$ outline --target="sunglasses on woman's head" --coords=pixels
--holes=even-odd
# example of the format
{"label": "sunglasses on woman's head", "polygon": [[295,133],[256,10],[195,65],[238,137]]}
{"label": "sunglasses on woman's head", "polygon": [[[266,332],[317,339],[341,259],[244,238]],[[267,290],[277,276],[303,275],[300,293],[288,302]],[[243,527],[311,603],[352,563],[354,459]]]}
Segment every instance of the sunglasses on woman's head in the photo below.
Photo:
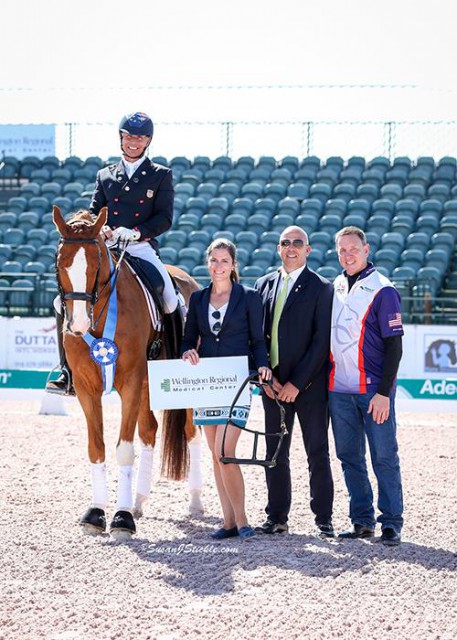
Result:
{"label": "sunglasses on woman's head", "polygon": [[306,244],[305,243],[303,239],[295,239],[291,240],[287,239],[284,239],[280,241],[280,246],[285,247],[290,247],[288,246],[292,245],[295,247],[302,247]]}

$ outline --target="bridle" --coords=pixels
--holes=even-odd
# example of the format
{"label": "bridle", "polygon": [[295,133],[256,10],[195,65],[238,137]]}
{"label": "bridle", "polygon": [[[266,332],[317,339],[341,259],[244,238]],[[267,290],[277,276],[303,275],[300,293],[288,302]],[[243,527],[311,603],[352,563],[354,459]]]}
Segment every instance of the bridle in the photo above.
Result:
{"label": "bridle", "polygon": [[[59,243],[56,255],[56,276],[59,294],[64,311],[66,309],[66,301],[84,301],[89,304],[90,330],[95,330],[103,314],[111,296],[114,292],[117,279],[126,248],[128,243],[126,243],[114,269],[109,275],[108,278],[99,291],[99,282],[102,259],[100,243],[97,238],[66,238],[62,237]],[[80,292],[76,291],[66,292],[64,289],[59,276],[58,261],[58,257],[60,246],[67,244],[82,244],[96,245],[98,250],[98,260],[94,283],[91,292]],[[106,288],[111,282],[111,287],[109,295],[98,315],[94,321],[94,308],[101,297]],[[107,252],[110,249],[106,248]]]}

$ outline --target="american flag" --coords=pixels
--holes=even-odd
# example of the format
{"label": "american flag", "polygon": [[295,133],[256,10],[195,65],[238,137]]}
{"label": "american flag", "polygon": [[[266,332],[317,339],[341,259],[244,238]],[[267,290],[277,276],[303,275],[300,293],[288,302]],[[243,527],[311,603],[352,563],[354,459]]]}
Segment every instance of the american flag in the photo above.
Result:
{"label": "american flag", "polygon": [[388,326],[392,328],[393,327],[401,326],[402,324],[401,313],[396,312],[398,313],[388,315]]}

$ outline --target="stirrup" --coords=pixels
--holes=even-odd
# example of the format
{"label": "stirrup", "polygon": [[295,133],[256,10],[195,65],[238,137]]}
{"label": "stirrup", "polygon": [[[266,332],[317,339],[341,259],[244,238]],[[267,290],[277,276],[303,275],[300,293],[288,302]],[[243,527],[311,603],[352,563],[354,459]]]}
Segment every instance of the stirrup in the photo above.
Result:
{"label": "stirrup", "polygon": [[66,377],[66,382],[57,378],[56,380],[49,380],[50,376],[56,371],[58,370],[58,367],[54,368],[49,374],[45,387],[45,391],[49,393],[58,395],[67,396],[75,396],[76,394],[72,382],[72,378],[69,369],[64,366],[60,368],[61,373],[59,377],[64,376]]}

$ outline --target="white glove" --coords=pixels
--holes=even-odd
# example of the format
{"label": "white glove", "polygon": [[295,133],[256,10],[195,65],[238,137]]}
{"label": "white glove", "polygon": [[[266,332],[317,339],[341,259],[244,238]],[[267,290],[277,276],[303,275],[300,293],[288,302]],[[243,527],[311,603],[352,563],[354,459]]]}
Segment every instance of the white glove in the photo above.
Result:
{"label": "white glove", "polygon": [[120,228],[115,229],[113,233],[113,237],[118,240],[125,242],[130,241],[138,241],[141,235],[139,231],[134,230],[123,227],[118,227]]}

